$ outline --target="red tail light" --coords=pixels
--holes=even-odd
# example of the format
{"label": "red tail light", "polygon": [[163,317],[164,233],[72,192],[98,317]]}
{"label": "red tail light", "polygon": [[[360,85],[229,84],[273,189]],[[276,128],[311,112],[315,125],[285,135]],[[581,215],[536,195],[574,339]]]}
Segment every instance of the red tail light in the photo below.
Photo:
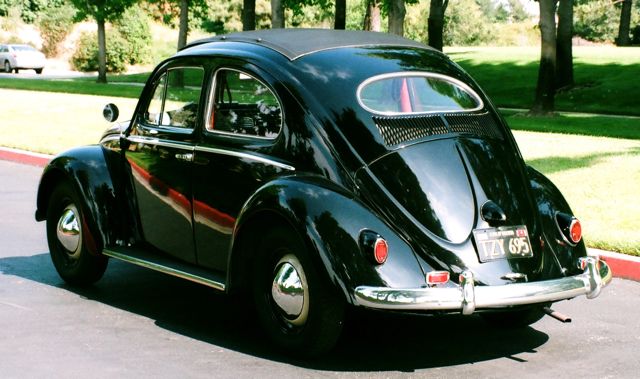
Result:
{"label": "red tail light", "polygon": [[382,264],[386,262],[388,255],[388,245],[386,241],[382,238],[377,238],[374,245],[374,257],[375,261],[379,264]]}
{"label": "red tail light", "polygon": [[450,276],[449,272],[445,271],[432,271],[428,273],[427,272],[426,278],[427,284],[431,285],[438,284],[443,284],[449,281],[450,277]]}
{"label": "red tail light", "polygon": [[580,221],[576,218],[574,218],[571,223],[569,229],[570,240],[575,244],[576,244],[581,241],[582,234],[582,230]]}
{"label": "red tail light", "polygon": [[558,212],[556,215],[556,221],[558,228],[562,235],[564,240],[569,244],[573,246],[581,241],[582,237],[582,229],[580,221],[575,217],[566,213]]}

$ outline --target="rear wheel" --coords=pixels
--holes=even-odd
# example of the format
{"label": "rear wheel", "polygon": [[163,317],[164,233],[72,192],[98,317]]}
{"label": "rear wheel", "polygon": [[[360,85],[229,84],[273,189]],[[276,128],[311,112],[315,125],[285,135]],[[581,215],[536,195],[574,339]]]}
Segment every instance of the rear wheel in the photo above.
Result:
{"label": "rear wheel", "polygon": [[491,313],[482,313],[482,317],[490,324],[496,327],[515,328],[524,328],[540,320],[545,314],[542,307],[535,307],[531,308]]}
{"label": "rear wheel", "polygon": [[334,346],[341,332],[344,316],[344,305],[342,301],[321,275],[321,271],[314,267],[304,243],[291,231],[278,227],[267,233],[259,248],[259,255],[254,266],[253,293],[259,319],[270,338],[280,347],[294,354],[305,356],[312,356],[326,352]]}
{"label": "rear wheel", "polygon": [[36,74],[42,74],[43,70],[42,68],[38,68],[40,69],[35,69]]}
{"label": "rear wheel", "polygon": [[47,211],[47,235],[50,252],[53,263],[60,276],[69,283],[75,285],[89,285],[100,279],[104,274],[107,264],[107,258],[96,251],[96,242],[92,234],[88,219],[84,215],[80,202],[75,190],[69,183],[64,182],[57,185],[52,193]]}

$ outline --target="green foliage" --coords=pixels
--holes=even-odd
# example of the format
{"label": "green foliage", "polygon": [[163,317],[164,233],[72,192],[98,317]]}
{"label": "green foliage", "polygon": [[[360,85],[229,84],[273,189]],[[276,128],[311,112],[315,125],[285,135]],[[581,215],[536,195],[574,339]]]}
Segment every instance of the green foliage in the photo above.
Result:
{"label": "green foliage", "polygon": [[129,64],[143,64],[150,63],[151,57],[151,41],[152,37],[149,25],[150,20],[149,17],[139,5],[134,5],[126,10],[121,17],[114,22],[114,26],[126,42],[126,47]]}
{"label": "green foliage", "polygon": [[[96,33],[84,33],[80,38],[78,42],[76,51],[72,57],[71,62],[74,68],[79,71],[85,72],[98,70],[98,41]],[[120,34],[117,30],[110,30],[106,42],[106,56],[107,72],[120,73],[126,71],[126,65],[129,61],[128,54],[127,42]]]}
{"label": "green foliage", "polygon": [[99,21],[113,21],[119,18],[123,14],[126,9],[138,1],[139,0],[94,0],[90,1],[86,0],[70,0],[73,5],[75,6],[78,11],[78,15],[82,20],[89,17]]}
{"label": "green foliage", "polygon": [[[579,1],[574,8],[574,34],[588,40],[596,42],[614,42],[617,37],[620,19],[620,5],[608,0],[593,0],[589,1]],[[632,12],[631,26],[640,23],[640,13],[637,7],[640,1],[635,0],[636,8]]]}
{"label": "green foliage", "polygon": [[449,46],[454,45],[465,46],[485,44],[492,39],[491,26],[475,0],[451,0],[445,14],[444,39],[444,44]]}
{"label": "green foliage", "polygon": [[48,57],[57,56],[59,43],[63,41],[69,33],[73,25],[76,11],[71,5],[67,4],[48,6],[39,16],[38,24],[43,40],[42,50]]}

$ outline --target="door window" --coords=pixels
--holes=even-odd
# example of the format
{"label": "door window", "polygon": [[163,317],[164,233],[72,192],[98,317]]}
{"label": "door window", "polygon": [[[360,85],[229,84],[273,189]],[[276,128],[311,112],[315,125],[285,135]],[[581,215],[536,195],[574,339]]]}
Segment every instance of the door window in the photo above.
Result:
{"label": "door window", "polygon": [[169,127],[189,129],[193,129],[196,124],[204,73],[202,68],[188,68],[182,68],[170,69],[160,77],[157,84],[153,95],[145,113],[145,121],[149,124],[164,127]]}
{"label": "door window", "polygon": [[282,108],[276,96],[266,84],[250,75],[236,70],[228,69],[221,69],[216,72],[213,107],[207,126],[208,131],[270,139],[277,137],[282,127]]}

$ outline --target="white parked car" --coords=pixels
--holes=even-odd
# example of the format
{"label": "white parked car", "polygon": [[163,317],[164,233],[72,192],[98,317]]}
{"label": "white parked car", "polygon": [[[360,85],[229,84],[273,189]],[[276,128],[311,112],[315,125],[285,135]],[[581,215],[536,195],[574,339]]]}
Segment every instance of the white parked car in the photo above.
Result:
{"label": "white parked car", "polygon": [[4,69],[4,72],[9,73],[12,71],[18,73],[20,69],[33,69],[37,74],[41,74],[45,65],[46,59],[44,54],[31,46],[23,44],[2,44],[0,47],[0,63]]}

